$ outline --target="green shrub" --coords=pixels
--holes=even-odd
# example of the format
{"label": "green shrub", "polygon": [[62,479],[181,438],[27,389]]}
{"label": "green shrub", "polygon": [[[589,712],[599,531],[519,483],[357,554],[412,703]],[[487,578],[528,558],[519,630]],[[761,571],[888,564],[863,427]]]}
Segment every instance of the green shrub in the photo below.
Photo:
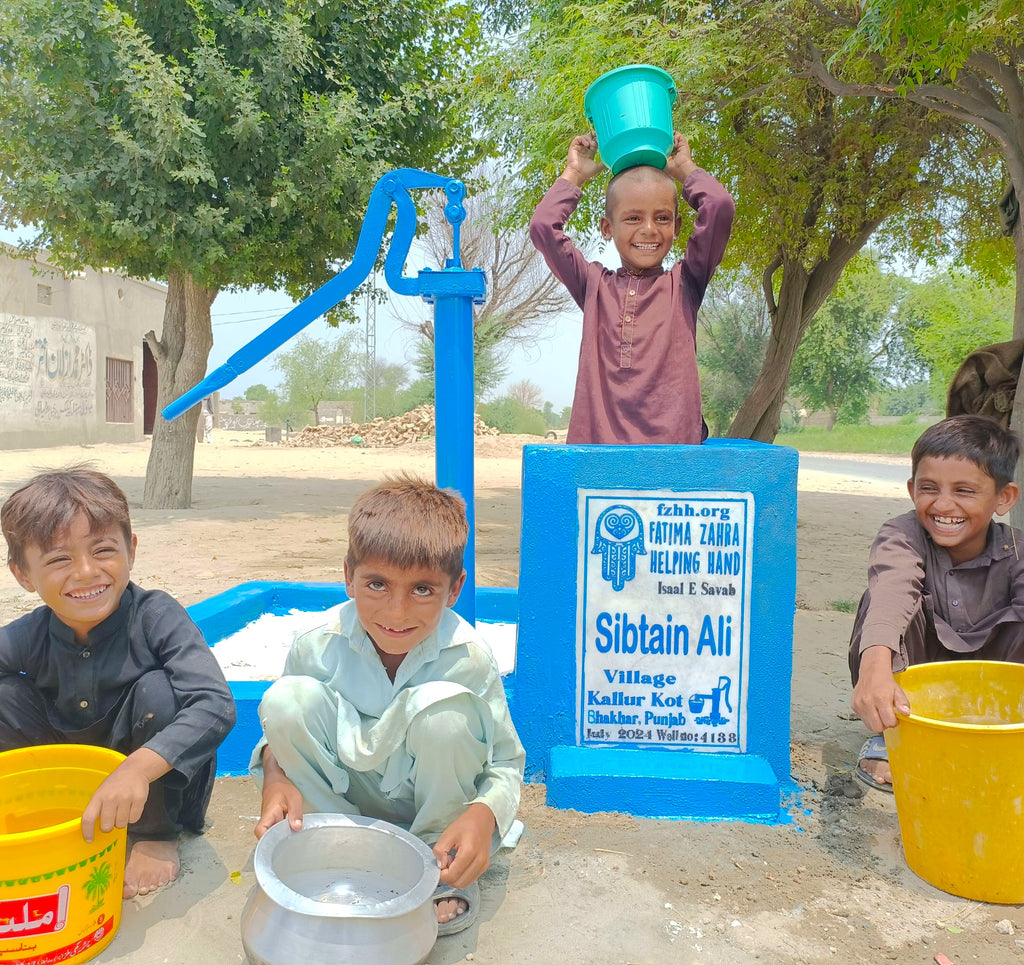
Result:
{"label": "green shrub", "polygon": [[506,396],[480,405],[477,410],[480,417],[487,425],[497,428],[501,433],[526,434],[543,436],[547,429],[543,413],[539,410],[527,408],[515,399]]}

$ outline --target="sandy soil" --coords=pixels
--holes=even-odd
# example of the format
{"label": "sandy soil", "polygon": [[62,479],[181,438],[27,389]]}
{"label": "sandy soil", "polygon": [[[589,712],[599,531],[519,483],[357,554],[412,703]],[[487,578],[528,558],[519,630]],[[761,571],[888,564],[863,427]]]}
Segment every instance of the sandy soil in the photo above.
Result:
{"label": "sandy soil", "polygon": [[[1008,965],[1024,956],[1014,937],[995,928],[1001,919],[1024,923],[1020,907],[983,905],[946,895],[918,879],[903,862],[893,798],[876,792],[863,793],[849,774],[866,731],[850,714],[846,650],[853,606],[863,586],[867,549],[881,521],[908,507],[904,486],[801,470],[799,483],[798,580],[792,710],[792,796],[789,820],[775,826],[645,820],[617,814],[584,815],[545,807],[543,786],[526,787],[521,813],[527,829],[516,851],[499,855],[483,879],[484,903],[479,922],[461,935],[439,941],[429,960],[435,965],[460,961],[586,965],[745,965],[749,963],[932,963],[939,952],[954,962]],[[360,491],[390,470],[433,471],[432,446],[422,442],[397,450],[303,449],[253,444],[256,436],[226,431],[197,449],[193,509],[186,511],[143,511],[140,506],[149,443],[5,452],[0,457],[0,499],[40,467],[90,459],[124,486],[131,503],[140,548],[133,576],[141,585],[166,589],[187,605],[250,579],[339,581],[347,510]],[[206,834],[183,842],[183,877],[163,894],[126,902],[119,936],[97,962],[184,965],[243,961],[237,921],[253,878],[251,860],[258,797],[248,778],[219,779]],[[520,450],[531,437],[480,438],[477,463],[478,579],[482,585],[515,586],[518,570]],[[0,618],[4,623],[38,604],[5,571],[0,578]]]}

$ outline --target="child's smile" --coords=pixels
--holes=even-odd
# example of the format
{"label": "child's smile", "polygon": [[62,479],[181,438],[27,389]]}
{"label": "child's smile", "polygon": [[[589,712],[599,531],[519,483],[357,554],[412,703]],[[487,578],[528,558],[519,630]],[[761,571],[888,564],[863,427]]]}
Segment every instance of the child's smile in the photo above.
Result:
{"label": "child's smile", "polygon": [[381,559],[368,559],[350,569],[346,563],[345,571],[347,592],[354,601],[360,622],[380,652],[394,656],[406,654],[437,629],[445,608],[455,604],[465,575],[454,583],[446,573],[426,567],[403,568]]}
{"label": "child's smile", "polygon": [[25,567],[11,566],[12,572],[24,588],[39,595],[61,621],[73,630],[79,643],[85,643],[89,631],[115,612],[128,584],[135,554],[136,540],[134,534],[128,542],[120,525],[114,524],[94,532],[87,516],[79,514],[65,532],[57,534],[53,545],[45,550],[31,542],[24,551]]}
{"label": "child's smile", "polygon": [[941,457],[928,456],[921,459],[914,477],[908,481],[908,488],[920,522],[936,544],[947,549],[952,563],[957,564],[972,559],[982,552],[986,544],[989,525],[993,515],[1003,515],[1012,505],[1013,499],[1008,496],[1009,486],[997,491],[995,480],[972,461],[959,456]]}
{"label": "child's smile", "polygon": [[670,251],[679,232],[681,223],[677,209],[678,200],[675,186],[669,178],[650,180],[627,180],[614,186],[609,202],[609,211],[601,221],[602,236],[607,240],[613,240],[624,268],[628,271],[638,272],[660,267]]}

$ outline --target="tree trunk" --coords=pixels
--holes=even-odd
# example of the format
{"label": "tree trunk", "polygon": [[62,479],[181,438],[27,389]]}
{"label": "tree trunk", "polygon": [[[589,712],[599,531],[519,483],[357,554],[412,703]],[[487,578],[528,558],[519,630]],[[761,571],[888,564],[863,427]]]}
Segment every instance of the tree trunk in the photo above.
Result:
{"label": "tree trunk", "polygon": [[210,309],[218,289],[201,287],[188,273],[174,271],[168,275],[168,292],[160,339],[151,331],[145,336],[156,360],[158,376],[158,406],[144,488],[143,507],[147,509],[188,509],[191,504],[192,478],[197,424],[201,408],[199,404],[172,422],[165,421],[160,413],[166,405],[194,386],[205,376],[208,356],[212,346]]}
{"label": "tree trunk", "polygon": [[[781,412],[788,386],[790,369],[801,340],[815,314],[833,290],[847,264],[861,249],[881,222],[880,218],[864,223],[854,239],[834,237],[825,256],[817,262],[809,274],[798,260],[781,249],[761,277],[768,304],[772,330],[763,365],[753,388],[735,416],[727,434],[730,438],[745,438],[765,442],[773,442],[781,424]],[[772,277],[780,267],[783,273],[777,303],[773,294]]]}

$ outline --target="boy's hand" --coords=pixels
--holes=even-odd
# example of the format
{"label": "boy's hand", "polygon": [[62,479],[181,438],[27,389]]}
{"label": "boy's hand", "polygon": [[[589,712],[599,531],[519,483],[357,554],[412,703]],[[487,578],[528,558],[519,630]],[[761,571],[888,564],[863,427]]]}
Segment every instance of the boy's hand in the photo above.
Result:
{"label": "boy's hand", "polygon": [[565,168],[562,173],[562,177],[581,187],[593,177],[602,172],[606,167],[603,163],[596,161],[597,143],[596,137],[592,132],[574,137],[570,144]]}
{"label": "boy's hand", "polygon": [[690,147],[686,138],[680,132],[674,132],[673,150],[668,156],[665,168],[665,172],[679,182],[683,182],[698,166],[692,160]]}
{"label": "boy's hand", "polygon": [[264,777],[260,819],[254,830],[255,836],[259,839],[275,824],[288,817],[292,830],[302,829],[303,801],[301,792],[287,777],[268,746],[264,748],[263,757]]}
{"label": "boy's hand", "polygon": [[904,691],[896,684],[892,670],[892,650],[884,646],[871,646],[862,653],[858,680],[851,698],[851,706],[871,732],[877,733],[897,725],[896,710],[905,715],[910,713],[909,701]]}
{"label": "boy's hand", "polygon": [[110,832],[114,827],[123,828],[139,819],[149,795],[150,784],[171,770],[170,765],[159,755],[145,748],[140,748],[123,761],[102,783],[91,798],[82,816],[82,833],[86,842],[93,842],[97,820],[103,833]]}
{"label": "boy's hand", "polygon": [[470,805],[465,812],[448,826],[434,846],[433,851],[441,869],[440,881],[456,888],[462,888],[477,880],[489,866],[492,838],[496,823],[493,813],[487,805],[478,802]]}

